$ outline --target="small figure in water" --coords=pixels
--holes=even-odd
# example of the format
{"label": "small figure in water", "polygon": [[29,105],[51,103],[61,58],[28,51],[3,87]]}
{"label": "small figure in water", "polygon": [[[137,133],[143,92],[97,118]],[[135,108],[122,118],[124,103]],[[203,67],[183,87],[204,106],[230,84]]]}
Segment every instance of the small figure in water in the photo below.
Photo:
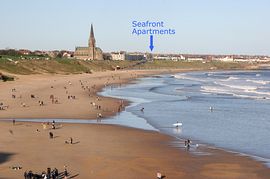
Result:
{"label": "small figure in water", "polygon": [[191,140],[189,139],[187,140],[185,140],[185,147],[189,150],[191,142]]}
{"label": "small figure in water", "polygon": [[142,107],[141,110],[141,112],[144,112],[144,107]]}
{"label": "small figure in water", "polygon": [[211,113],[212,111],[213,113],[213,107],[211,105],[209,109]]}

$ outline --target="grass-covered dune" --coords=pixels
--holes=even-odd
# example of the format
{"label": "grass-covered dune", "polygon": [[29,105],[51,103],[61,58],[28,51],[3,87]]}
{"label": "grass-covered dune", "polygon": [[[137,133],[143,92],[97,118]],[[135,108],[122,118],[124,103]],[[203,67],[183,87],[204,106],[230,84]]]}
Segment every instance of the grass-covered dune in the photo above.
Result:
{"label": "grass-covered dune", "polygon": [[226,70],[243,69],[247,69],[254,68],[254,66],[247,63],[238,63],[218,62],[216,61],[204,63],[200,62],[169,61],[163,60],[159,60],[143,62],[139,61],[88,61],[69,59],[62,59],[64,58],[55,59],[23,60],[19,59],[19,60],[7,58],[0,58],[0,71],[2,71],[14,74],[21,74],[25,75],[30,74],[40,74],[44,73],[63,74],[92,73],[90,72],[97,71],[114,70],[118,66],[122,69],[184,69],[207,70],[215,70],[222,69]]}
{"label": "grass-covered dune", "polygon": [[123,61],[119,62],[111,61],[87,61],[68,59],[64,59],[42,60],[12,60],[12,61],[4,59],[0,59],[0,70],[15,74],[25,74],[23,75],[32,74],[50,73],[65,74],[87,73],[91,73],[93,71],[97,71],[114,70],[116,66],[121,66],[121,68],[128,68],[132,66],[133,65],[135,65],[139,62],[133,62]]}

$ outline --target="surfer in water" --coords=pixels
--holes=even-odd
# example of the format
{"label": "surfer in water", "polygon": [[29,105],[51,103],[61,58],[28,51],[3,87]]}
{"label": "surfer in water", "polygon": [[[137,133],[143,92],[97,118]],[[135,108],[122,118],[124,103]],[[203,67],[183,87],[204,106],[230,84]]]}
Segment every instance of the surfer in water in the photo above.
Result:
{"label": "surfer in water", "polygon": [[144,112],[144,107],[142,107],[141,110],[141,112]]}
{"label": "surfer in water", "polygon": [[182,126],[182,123],[181,123],[177,121],[178,122],[172,125],[177,128]]}

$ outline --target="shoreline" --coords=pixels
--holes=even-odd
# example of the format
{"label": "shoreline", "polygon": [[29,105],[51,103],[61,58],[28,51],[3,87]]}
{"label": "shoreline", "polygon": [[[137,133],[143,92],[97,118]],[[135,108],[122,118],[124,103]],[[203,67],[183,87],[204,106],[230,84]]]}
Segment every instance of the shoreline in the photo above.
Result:
{"label": "shoreline", "polygon": [[[265,174],[262,178],[269,176],[269,170],[265,167],[263,163],[253,159],[248,156],[249,157],[243,156],[239,156],[222,149],[223,148],[212,149],[208,147],[206,148],[209,148],[205,150],[211,151],[214,153],[211,155],[221,155],[225,156],[230,155],[228,156],[234,157],[242,163],[244,165],[241,161],[247,160],[248,162],[250,159],[250,162],[257,166],[261,166],[258,168],[262,168],[259,170],[263,170]],[[165,143],[171,142],[173,137],[169,135],[161,133],[162,132],[156,132],[148,131],[140,129],[136,129],[129,127],[113,125],[105,124],[105,126],[109,126],[112,128],[126,128],[124,129],[128,131],[131,130],[135,130],[140,132],[138,133],[148,133],[148,132],[152,133],[156,136],[163,136],[167,138],[166,140],[162,142],[160,141],[158,142]],[[219,176],[220,172],[224,169],[218,168],[215,169],[220,170],[219,174],[208,171],[211,173],[207,173],[208,176],[213,175],[212,177],[214,177]],[[93,97],[99,96],[98,94],[103,88],[105,86],[100,85],[95,92],[95,96]],[[127,79],[124,82],[125,85],[133,82],[131,81],[138,78],[137,74],[135,78],[131,78]],[[167,148],[171,148],[171,150],[179,151],[179,148],[172,147],[172,146],[171,146],[166,145]],[[88,127],[88,124],[64,124],[69,126],[71,125],[78,126],[87,125]],[[112,116],[118,113],[114,111],[111,112],[113,113],[108,114],[106,117]],[[109,97],[108,99],[110,100],[114,100],[118,101],[120,99],[116,99]],[[187,154],[189,155],[195,158],[198,157],[202,157],[200,156],[192,156],[194,154]],[[159,75],[157,74],[146,74],[146,76]],[[117,85],[117,83],[112,83],[108,85]],[[129,102],[125,101],[125,106],[127,106]],[[100,96],[102,100],[107,98],[108,97],[103,98],[105,97]],[[181,149],[180,153],[184,153],[186,152]],[[145,73],[143,75],[139,77],[140,78],[145,77]],[[90,124],[95,126],[96,127],[99,125],[97,124]],[[210,156],[208,160],[209,160],[215,156]],[[229,173],[233,171],[226,171],[226,170],[222,172],[227,172]],[[65,119],[71,119],[75,119],[72,117],[68,118]],[[5,121],[0,120],[1,124]],[[167,71],[165,72],[171,73],[171,71]],[[190,70],[184,70],[185,72]],[[31,121],[29,125],[32,125]],[[78,117],[74,120],[79,119]],[[183,175],[179,175],[177,176],[181,176]],[[215,167],[217,167],[216,164]]]}
{"label": "shoreline", "polygon": [[[214,144],[203,142],[202,141],[195,138],[193,138],[192,141],[194,141],[198,142],[208,149],[219,150],[225,152],[233,154],[231,155],[236,155],[243,156],[251,158],[251,159],[261,163],[270,169],[270,159],[266,158],[267,157],[260,156],[253,154],[249,154],[244,152],[238,151],[233,150],[233,149],[216,146]],[[183,142],[188,139],[190,139],[191,138],[179,137],[175,136],[161,131],[149,123],[148,123],[147,119],[142,118],[146,121],[146,122],[159,132],[159,133],[167,135],[175,139],[175,140],[179,140]],[[256,70],[236,70],[239,71],[243,71],[241,72],[250,71],[258,71]],[[176,147],[179,148],[180,150],[184,150],[183,146],[180,147]],[[107,95],[107,97],[111,97],[115,98],[117,96],[113,96]],[[190,72],[195,72],[193,71],[187,71]],[[173,73],[169,73],[168,75],[172,74]],[[153,76],[155,75],[150,75],[150,77]],[[124,98],[124,100],[128,100],[126,99]],[[134,115],[137,117],[139,116]],[[224,71],[228,72],[225,70],[224,70]],[[234,70],[229,70],[232,71]],[[137,78],[140,79],[142,78]],[[130,126],[125,126],[128,127]],[[145,78],[144,76],[143,78]],[[141,129],[140,127],[139,129]],[[144,128],[143,130],[145,130]],[[195,153],[194,155],[196,155]]]}
{"label": "shoreline", "polygon": [[[130,164],[124,167],[118,164],[122,171],[117,174],[119,177],[136,178],[137,174],[141,173],[141,170],[149,167],[150,171],[143,171],[143,178],[147,178],[154,177],[156,171],[161,171],[168,178],[190,177],[201,178],[217,178],[221,177],[230,178],[268,178],[270,174],[270,170],[261,163],[247,156],[241,156],[236,153],[232,153],[215,148],[203,147],[199,150],[211,154],[207,155],[195,155],[191,152],[180,149],[172,146],[173,137],[156,131],[152,131],[122,126],[106,124],[61,124],[61,128],[54,130],[48,129],[43,131],[39,122],[16,122],[15,129],[11,122],[0,121],[0,128],[3,129],[11,128],[14,133],[11,137],[17,136],[17,133],[23,134],[15,141],[21,143],[26,134],[37,136],[31,139],[33,144],[27,143],[28,147],[24,150],[25,145],[20,144],[18,148],[20,152],[14,153],[17,149],[11,146],[3,147],[0,151],[0,159],[3,155],[8,153],[13,156],[10,161],[4,163],[0,162],[0,177],[14,177],[23,176],[23,172],[31,170],[35,172],[40,172],[47,167],[56,167],[61,169],[63,165],[67,165],[71,176],[79,175],[83,178],[91,176],[101,178],[106,178],[111,175],[115,168],[113,163],[117,162],[116,156],[120,157],[120,162],[126,163],[129,157],[123,161],[123,155],[140,155],[133,159],[139,163]],[[103,152],[112,157],[110,164],[106,165],[107,171],[105,175],[103,170],[96,169],[93,171],[94,165],[100,166],[103,162],[107,163]],[[69,147],[64,145],[63,141],[68,138],[70,129],[77,144]],[[49,139],[46,141],[48,130],[57,134],[55,142],[51,143]],[[84,156],[91,162],[79,167],[75,165],[81,163],[83,159],[79,156]],[[42,145],[36,146],[37,142],[44,144],[44,140],[49,147],[46,151],[42,150]],[[6,132],[4,136],[0,136],[0,140],[6,143],[9,138]],[[23,170],[14,171],[9,168],[12,166],[22,166]],[[40,165],[35,165],[35,156],[44,163]],[[92,136],[91,143],[87,145],[85,136]],[[102,137],[102,144],[95,147],[88,147],[93,145],[92,143],[98,144]],[[102,158],[100,158],[100,149],[95,148],[106,147],[102,151]],[[134,168],[136,172],[132,174],[129,170],[130,167]],[[84,171],[90,166],[91,174]],[[99,136],[98,139],[93,138],[93,134]],[[57,151],[62,151],[60,159]],[[41,131],[37,133],[35,131],[37,127]],[[122,149],[129,150],[123,153]],[[79,159],[74,161],[74,156]],[[139,164],[144,161],[144,166]],[[103,134],[100,133],[99,130],[103,130]],[[90,131],[91,135],[85,133]],[[110,147],[107,150],[108,142]],[[96,156],[93,162],[93,155]],[[121,138],[125,138],[123,143]],[[59,161],[54,161],[57,157]],[[77,155],[76,152],[82,152]],[[168,154],[163,156],[164,152]],[[91,166],[90,163],[96,163]],[[137,138],[129,138],[133,136]],[[120,147],[127,147],[128,149]],[[118,141],[115,145],[116,140]]]}

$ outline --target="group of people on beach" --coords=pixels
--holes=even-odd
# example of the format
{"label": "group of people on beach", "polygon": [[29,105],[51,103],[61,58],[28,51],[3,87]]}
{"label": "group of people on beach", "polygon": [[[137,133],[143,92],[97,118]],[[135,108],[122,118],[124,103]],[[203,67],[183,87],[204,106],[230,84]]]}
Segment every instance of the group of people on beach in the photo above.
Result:
{"label": "group of people on beach", "polygon": [[56,129],[56,123],[53,119],[53,121],[50,125],[50,122],[45,122],[47,123],[43,122],[42,125],[43,129],[46,130],[48,126],[51,126],[51,129]]}
{"label": "group of people on beach", "polygon": [[73,138],[71,136],[68,141],[67,139],[65,142],[67,144],[73,144]]}
{"label": "group of people on beach", "polygon": [[69,172],[68,174],[67,170],[65,166],[64,172],[59,173],[58,169],[56,168],[55,167],[52,171],[51,168],[47,168],[47,172],[45,172],[45,171],[40,174],[36,173],[32,173],[34,172],[30,170],[31,171],[25,171],[24,174],[24,178],[27,179],[58,179],[62,178],[67,179],[68,175],[69,177]]}
{"label": "group of people on beach", "polygon": [[38,101],[38,102],[40,106],[44,106],[44,101]]}
{"label": "group of people on beach", "polygon": [[90,102],[90,104],[94,107],[96,108],[94,109],[101,110],[101,105],[98,105],[94,102]]}
{"label": "group of people on beach", "polygon": [[68,95],[68,99],[74,99],[72,100],[76,99],[76,96],[75,95]]}
{"label": "group of people on beach", "polygon": [[59,104],[59,102],[57,98],[52,94],[50,95],[50,99],[52,103],[53,104]]}
{"label": "group of people on beach", "polygon": [[0,110],[4,110],[8,108],[8,106],[6,104],[5,106],[3,102],[0,102]]}

